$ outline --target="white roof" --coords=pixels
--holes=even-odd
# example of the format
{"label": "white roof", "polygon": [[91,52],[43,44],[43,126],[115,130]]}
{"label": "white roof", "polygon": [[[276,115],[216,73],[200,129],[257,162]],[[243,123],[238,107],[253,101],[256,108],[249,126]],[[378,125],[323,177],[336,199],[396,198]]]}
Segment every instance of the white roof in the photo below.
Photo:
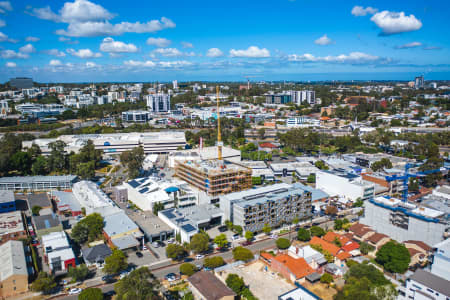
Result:
{"label": "white roof", "polygon": [[25,230],[24,229],[21,213],[20,211],[15,211],[13,212],[5,213],[1,213],[0,216],[0,236],[10,233],[21,231]]}
{"label": "white roof", "polygon": [[429,208],[422,206],[421,206],[412,210],[413,214],[414,213],[428,217],[435,218],[442,216],[444,213],[440,211]]}
{"label": "white roof", "polygon": [[48,261],[51,262],[53,258],[58,258],[58,257],[62,260],[60,261],[64,261],[75,258],[72,248],[67,248],[59,250],[50,252],[51,253],[47,253]]}
{"label": "white roof", "polygon": [[28,275],[23,245],[24,244],[20,241],[11,240],[0,246],[0,262],[1,260],[0,269],[0,281],[3,281],[13,275]]}
{"label": "white roof", "polygon": [[381,196],[377,197],[375,197],[374,200],[375,201],[379,203],[381,203],[385,205],[392,206],[396,206],[403,201],[399,200],[401,199],[393,198],[388,198]]}
{"label": "white roof", "polygon": [[53,232],[49,234],[42,236],[42,243],[44,247],[44,249],[48,247],[50,247],[53,249],[63,248],[70,247],[66,234],[64,231],[60,231],[62,232]]}

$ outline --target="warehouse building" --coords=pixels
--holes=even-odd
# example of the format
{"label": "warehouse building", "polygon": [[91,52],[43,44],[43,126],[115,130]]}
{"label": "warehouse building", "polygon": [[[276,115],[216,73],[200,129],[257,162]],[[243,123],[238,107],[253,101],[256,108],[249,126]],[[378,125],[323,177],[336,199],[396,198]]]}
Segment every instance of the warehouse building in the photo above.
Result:
{"label": "warehouse building", "polygon": [[71,189],[74,183],[76,182],[78,177],[75,175],[64,175],[60,176],[30,176],[18,177],[20,176],[12,177],[0,177],[0,190],[6,190],[19,191],[23,190],[34,191],[53,190],[60,189]]}
{"label": "warehouse building", "polygon": [[22,241],[8,241],[8,242],[0,246],[0,298],[3,299],[17,295],[28,291],[28,272],[25,253]]}

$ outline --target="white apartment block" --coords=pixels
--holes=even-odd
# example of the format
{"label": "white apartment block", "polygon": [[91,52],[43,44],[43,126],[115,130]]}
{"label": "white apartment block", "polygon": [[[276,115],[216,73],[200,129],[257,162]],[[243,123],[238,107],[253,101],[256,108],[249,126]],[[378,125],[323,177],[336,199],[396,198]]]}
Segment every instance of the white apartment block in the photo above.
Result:
{"label": "white apartment block", "polygon": [[146,96],[147,106],[150,111],[157,112],[168,112],[170,109],[170,94],[158,93],[156,94],[150,94]]}

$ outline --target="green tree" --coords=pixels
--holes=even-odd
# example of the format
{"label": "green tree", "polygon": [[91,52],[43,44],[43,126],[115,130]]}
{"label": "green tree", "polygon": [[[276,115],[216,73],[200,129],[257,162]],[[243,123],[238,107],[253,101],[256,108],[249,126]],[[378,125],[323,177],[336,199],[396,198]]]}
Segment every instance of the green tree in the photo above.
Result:
{"label": "green tree", "polygon": [[409,179],[408,190],[411,192],[418,192],[420,188],[419,181],[417,178],[411,178]]}
{"label": "green tree", "polygon": [[78,300],[103,300],[104,298],[103,293],[100,288],[85,288],[78,296]]}
{"label": "green tree", "polygon": [[82,264],[77,267],[73,268],[74,267],[69,267],[68,274],[74,281],[82,281],[86,279],[89,274],[89,270],[85,264]]}
{"label": "green tree", "polygon": [[362,207],[364,202],[363,201],[361,198],[357,198],[355,202],[353,203],[352,207]]}
{"label": "green tree", "polygon": [[42,293],[47,294],[49,293],[56,287],[56,283],[53,276],[41,271],[36,279],[32,284],[31,288],[33,291],[44,292]]}
{"label": "green tree", "polygon": [[195,253],[199,253],[207,251],[209,248],[209,238],[206,234],[202,233],[196,233],[191,239],[190,245],[190,249],[194,251]]}
{"label": "green tree", "polygon": [[269,224],[264,224],[263,228],[262,229],[263,232],[268,235],[269,234],[271,233],[272,229]]}
{"label": "green tree", "polygon": [[323,160],[319,160],[315,162],[315,167],[316,167],[322,170],[328,170],[329,168],[325,163]]}
{"label": "green tree", "polygon": [[232,228],[234,232],[240,235],[242,235],[243,230],[242,226],[238,225],[233,225]]}
{"label": "green tree", "polygon": [[191,263],[184,263],[180,265],[180,273],[185,275],[190,276],[197,272],[197,269],[195,265]]}
{"label": "green tree", "polygon": [[325,235],[325,232],[321,227],[317,226],[312,226],[310,229],[311,236],[323,237],[321,236]]}
{"label": "green tree", "polygon": [[325,272],[322,276],[321,275],[320,282],[323,283],[328,284],[328,285],[333,282],[334,279],[332,275],[328,273]]}
{"label": "green tree", "polygon": [[212,269],[225,265],[225,263],[224,259],[220,256],[213,256],[215,257],[205,258],[204,263],[204,267],[206,267]]}
{"label": "green tree", "polygon": [[94,213],[87,216],[81,220],[76,224],[72,230],[72,234],[71,235],[73,240],[79,244],[83,244],[87,241],[93,241],[99,238],[101,238],[104,225],[104,221],[102,216],[98,213]]}
{"label": "green tree", "polygon": [[227,246],[228,245],[228,241],[226,235],[224,234],[219,234],[214,238],[214,242],[219,248],[223,248]]}
{"label": "green tree", "polygon": [[42,207],[35,205],[37,206],[33,206],[32,209],[32,214],[35,216],[39,216],[40,211],[42,208]]}
{"label": "green tree", "polygon": [[166,249],[166,253],[167,257],[175,260],[176,259],[180,259],[186,256],[186,250],[181,245],[177,244],[173,243],[175,244],[171,244],[167,245]]}
{"label": "green tree", "polygon": [[409,252],[406,247],[402,244],[398,243],[394,241],[390,241],[385,244],[377,251],[376,256],[376,261],[384,267],[387,271],[395,273],[404,273],[408,268],[409,264],[411,260]]}
{"label": "green tree", "polygon": [[49,144],[50,151],[50,155],[48,157],[48,164],[51,171],[57,172],[61,172],[65,170],[67,166],[67,157],[65,151],[66,144],[62,141],[58,140]]}
{"label": "green tree", "polygon": [[239,260],[244,261],[248,261],[254,258],[254,257],[253,253],[249,249],[239,246],[235,248],[232,250],[234,260],[238,261]]}
{"label": "green tree", "polygon": [[311,173],[307,178],[307,182],[310,183],[315,183],[316,181],[316,175],[313,173]]}
{"label": "green tree", "polygon": [[152,211],[155,216],[157,216],[159,211],[164,210],[164,204],[161,202],[156,202],[153,204],[153,208]]}
{"label": "green tree", "polygon": [[254,233],[251,231],[246,231],[245,233],[245,237],[247,241],[251,241],[254,237]]}
{"label": "green tree", "polygon": [[370,252],[374,250],[375,248],[366,242],[361,242],[360,244],[360,248],[359,248],[361,253],[365,255],[366,255]]}
{"label": "green tree", "polygon": [[299,228],[298,232],[297,233],[297,237],[299,241],[308,241],[312,238],[311,237],[310,231],[304,228]]}
{"label": "green tree", "polygon": [[263,140],[265,137],[265,128],[261,128],[259,129],[258,130],[258,135],[261,140]]}
{"label": "green tree", "polygon": [[117,282],[114,286],[114,290],[116,291],[116,295],[115,299],[120,300],[140,300],[155,299],[159,299],[159,290],[160,286],[159,282],[147,267],[142,267],[133,271],[127,276]]}
{"label": "green tree", "polygon": [[234,291],[237,295],[241,295],[242,292],[245,287],[245,283],[242,277],[240,277],[236,274],[229,274],[226,279],[226,283],[229,288]]}
{"label": "green tree", "polygon": [[279,249],[285,249],[289,248],[291,243],[290,242],[288,239],[284,238],[279,238],[276,240],[276,244]]}
{"label": "green tree", "polygon": [[108,274],[116,274],[124,270],[128,267],[127,259],[125,255],[121,250],[117,249],[113,249],[112,254],[109,256],[105,258],[105,262],[104,266],[103,271]]}
{"label": "green tree", "polygon": [[135,178],[139,175],[143,165],[143,161],[145,157],[143,148],[141,147],[136,147],[130,151],[126,151],[121,154],[120,157],[122,164],[126,165],[128,169],[128,176],[131,178]]}
{"label": "green tree", "polygon": [[47,159],[43,156],[38,156],[33,163],[31,167],[31,173],[34,175],[44,175],[48,174],[48,163]]}

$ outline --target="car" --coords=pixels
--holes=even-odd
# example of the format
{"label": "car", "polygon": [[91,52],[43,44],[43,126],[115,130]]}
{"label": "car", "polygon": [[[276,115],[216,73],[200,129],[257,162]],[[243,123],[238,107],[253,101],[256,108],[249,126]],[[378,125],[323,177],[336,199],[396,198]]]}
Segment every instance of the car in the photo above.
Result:
{"label": "car", "polygon": [[278,235],[277,234],[274,234],[270,235],[270,238],[273,239],[277,239],[278,237]]}
{"label": "car", "polygon": [[121,273],[119,277],[119,279],[122,279],[129,275],[129,273],[127,272],[123,272],[125,273]]}
{"label": "car", "polygon": [[236,240],[240,238],[240,235],[238,234],[236,234],[232,236],[232,240]]}
{"label": "car", "polygon": [[175,239],[173,238],[170,239],[166,241],[168,242],[166,243],[171,244],[175,243]]}
{"label": "car", "polygon": [[110,297],[114,296],[116,293],[114,290],[111,290],[106,292],[105,291],[104,295]]}
{"label": "car", "polygon": [[155,241],[157,242],[153,242],[152,245],[154,248],[159,248],[160,246],[159,242]]}
{"label": "car", "polygon": [[138,251],[137,250],[136,255],[138,258],[142,258],[143,256],[144,255],[140,252]]}
{"label": "car", "polygon": [[227,226],[223,225],[224,226],[219,226],[218,229],[220,232],[224,232],[228,230]]}
{"label": "car", "polygon": [[167,281],[171,282],[176,280],[177,279],[177,275],[174,273],[169,273],[164,277]]}
{"label": "car", "polygon": [[252,245],[252,241],[244,241],[246,242],[242,242],[241,245],[243,246],[247,246]]}
{"label": "car", "polygon": [[143,251],[148,250],[147,246],[145,244],[142,248]]}
{"label": "car", "polygon": [[204,258],[204,255],[199,254],[198,253],[195,257],[196,260],[200,260],[200,259]]}
{"label": "car", "polygon": [[78,294],[82,292],[82,289],[80,288],[73,288],[69,291],[69,295],[74,295]]}
{"label": "car", "polygon": [[184,259],[184,262],[191,262],[194,260],[192,258],[188,257]]}

